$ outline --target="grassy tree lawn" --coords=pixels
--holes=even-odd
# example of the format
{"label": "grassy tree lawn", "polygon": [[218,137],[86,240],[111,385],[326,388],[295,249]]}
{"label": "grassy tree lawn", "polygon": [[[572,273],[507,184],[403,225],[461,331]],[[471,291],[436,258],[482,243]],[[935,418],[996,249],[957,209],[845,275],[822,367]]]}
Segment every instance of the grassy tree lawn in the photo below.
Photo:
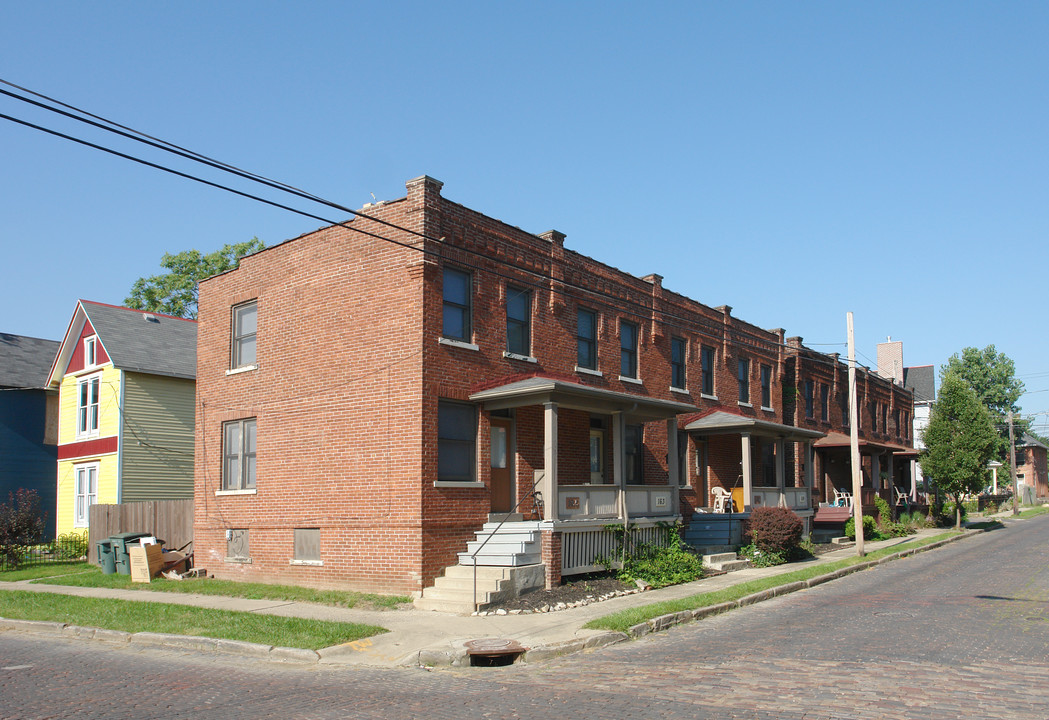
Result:
{"label": "grassy tree lawn", "polygon": [[42,565],[36,565],[21,569],[0,572],[0,582],[14,582],[69,574],[82,573],[95,567],[86,563],[77,561],[71,561],[67,563],[49,563]]}
{"label": "grassy tree lawn", "polygon": [[751,594],[790,583],[807,580],[843,568],[909,549],[924,546],[957,535],[957,532],[952,531],[890,547],[880,549],[869,553],[863,558],[855,557],[824,564],[813,565],[796,571],[759,579],[719,590],[628,609],[595,619],[585,624],[585,628],[625,632],[631,627],[653,618],[672,613],[697,609],[734,601]]}
{"label": "grassy tree lawn", "polygon": [[[33,574],[37,583],[55,585],[143,590],[274,600],[296,601],[350,608],[383,610],[394,608],[401,604],[410,602],[410,598],[405,596],[391,596],[335,590],[322,590],[293,586],[252,583],[206,578],[189,578],[182,580],[169,580],[165,578],[154,578],[151,583],[132,583],[130,576],[118,574],[104,575],[97,566],[81,564],[78,572],[47,577]],[[0,580],[5,578],[16,573],[0,573]],[[33,571],[45,569],[33,567]]]}
{"label": "grassy tree lawn", "polygon": [[1,591],[0,596],[0,617],[11,619],[55,621],[69,624],[130,632],[153,632],[236,640],[280,646],[315,650],[388,632],[383,628],[369,625],[310,620],[157,603],[89,598],[23,591]]}

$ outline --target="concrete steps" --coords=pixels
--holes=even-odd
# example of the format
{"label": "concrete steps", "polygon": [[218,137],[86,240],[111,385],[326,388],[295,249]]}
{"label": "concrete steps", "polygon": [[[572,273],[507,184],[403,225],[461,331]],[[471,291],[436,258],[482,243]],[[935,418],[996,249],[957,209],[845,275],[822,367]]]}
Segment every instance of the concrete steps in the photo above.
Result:
{"label": "concrete steps", "polygon": [[738,559],[736,552],[720,552],[722,553],[708,554],[703,555],[703,562],[706,566],[719,571],[730,572],[744,568],[749,565],[747,561]]}
{"label": "concrete steps", "polygon": [[[460,564],[446,568],[432,587],[426,588],[414,604],[417,609],[467,614],[545,586],[545,567],[541,562],[541,547],[539,523],[518,521],[499,524],[495,522],[486,523],[476,534],[476,540],[468,542],[466,551],[458,554]],[[474,584],[476,570],[476,596]]]}

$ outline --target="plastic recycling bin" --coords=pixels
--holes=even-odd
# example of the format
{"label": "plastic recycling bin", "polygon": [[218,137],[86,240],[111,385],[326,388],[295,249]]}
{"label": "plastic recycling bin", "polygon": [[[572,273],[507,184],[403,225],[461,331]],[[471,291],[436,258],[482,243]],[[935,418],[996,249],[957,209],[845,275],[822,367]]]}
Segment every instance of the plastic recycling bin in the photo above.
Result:
{"label": "plastic recycling bin", "polygon": [[111,536],[109,540],[112,544],[115,561],[115,568],[117,573],[127,575],[131,575],[130,564],[130,556],[128,550],[129,546],[137,544],[142,537],[150,537],[152,533],[144,532],[128,532]]}
{"label": "plastic recycling bin", "polygon": [[115,556],[111,540],[106,539],[96,542],[98,563],[102,570],[103,574],[114,574],[118,571],[116,569]]}

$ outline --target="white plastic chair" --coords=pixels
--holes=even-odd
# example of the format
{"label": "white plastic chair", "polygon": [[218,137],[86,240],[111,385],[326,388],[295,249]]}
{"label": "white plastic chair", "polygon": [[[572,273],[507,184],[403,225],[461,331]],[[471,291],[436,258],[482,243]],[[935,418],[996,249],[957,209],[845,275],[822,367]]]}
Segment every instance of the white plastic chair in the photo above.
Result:
{"label": "white plastic chair", "polygon": [[844,507],[853,508],[853,498],[851,492],[835,489],[835,496],[834,505],[840,507]]}
{"label": "white plastic chair", "polygon": [[720,487],[714,487],[711,491],[714,497],[713,513],[732,513],[732,496],[730,492]]}
{"label": "white plastic chair", "polygon": [[903,492],[897,487],[894,486],[895,495],[896,501],[896,506],[908,506],[910,502],[910,498],[909,495]]}

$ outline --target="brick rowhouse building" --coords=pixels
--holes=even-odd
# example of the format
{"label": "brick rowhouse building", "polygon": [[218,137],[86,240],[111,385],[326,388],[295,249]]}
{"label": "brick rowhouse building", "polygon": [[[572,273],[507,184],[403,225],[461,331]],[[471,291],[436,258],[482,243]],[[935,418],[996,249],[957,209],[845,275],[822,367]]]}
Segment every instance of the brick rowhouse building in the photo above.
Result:
{"label": "brick rowhouse building", "polygon": [[[781,330],[763,330],[732,316],[730,307],[711,308],[663,288],[660,276],[635,277],[565,248],[563,233],[528,233],[441,197],[442,182],[424,176],[408,181],[406,198],[367,206],[353,221],[312,232],[242,259],[240,267],[199,284],[195,559],[216,576],[387,592],[421,592],[458,564],[518,566],[515,592],[595,568],[594,559],[613,550],[607,524],[628,522],[648,540],[658,537],[659,527],[710,506],[713,487],[735,490],[738,512],[759,504],[783,504],[812,516],[812,471],[791,458],[808,455],[824,431],[798,427],[786,416],[791,350]],[[526,534],[515,550],[498,540],[500,558],[470,560],[490,517]]]}

